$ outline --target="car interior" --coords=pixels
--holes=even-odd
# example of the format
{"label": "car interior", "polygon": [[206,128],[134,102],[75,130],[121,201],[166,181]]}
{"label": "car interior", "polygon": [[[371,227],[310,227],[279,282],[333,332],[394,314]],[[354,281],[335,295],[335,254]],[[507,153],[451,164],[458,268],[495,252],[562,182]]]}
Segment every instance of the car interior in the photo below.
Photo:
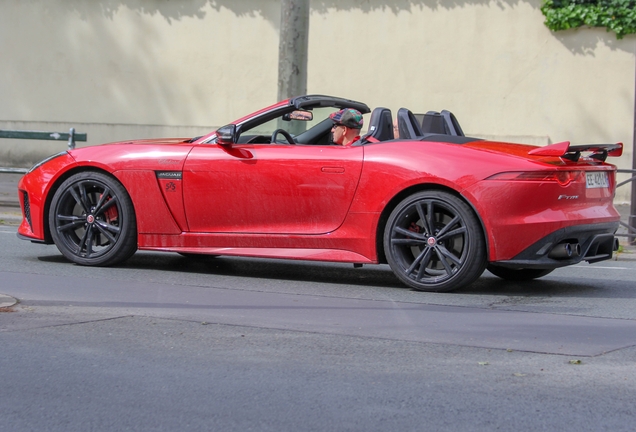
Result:
{"label": "car interior", "polygon": [[[400,108],[397,113],[398,137],[394,136],[394,129],[392,113],[390,109],[383,107],[377,107],[371,113],[366,134],[355,145],[362,145],[399,139],[435,140],[437,141],[461,143],[475,140],[474,138],[462,139],[465,135],[454,114],[445,109],[440,112],[430,111],[424,114],[415,114],[407,108]],[[290,120],[287,112],[280,112],[244,125],[240,128],[237,143],[246,144],[267,144],[274,143],[279,144],[332,145],[331,129],[334,123],[329,119],[328,114],[339,109],[334,107],[317,107],[303,112],[312,114],[308,120]]]}

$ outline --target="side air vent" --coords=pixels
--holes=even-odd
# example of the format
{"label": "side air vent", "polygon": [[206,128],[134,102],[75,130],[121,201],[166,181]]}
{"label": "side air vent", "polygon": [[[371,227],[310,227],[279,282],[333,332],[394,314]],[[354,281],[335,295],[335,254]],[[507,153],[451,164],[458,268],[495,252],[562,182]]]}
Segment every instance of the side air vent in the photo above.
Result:
{"label": "side air vent", "polygon": [[23,212],[31,230],[33,229],[32,224],[30,210],[30,206],[28,194],[26,191],[22,191],[23,197]]}

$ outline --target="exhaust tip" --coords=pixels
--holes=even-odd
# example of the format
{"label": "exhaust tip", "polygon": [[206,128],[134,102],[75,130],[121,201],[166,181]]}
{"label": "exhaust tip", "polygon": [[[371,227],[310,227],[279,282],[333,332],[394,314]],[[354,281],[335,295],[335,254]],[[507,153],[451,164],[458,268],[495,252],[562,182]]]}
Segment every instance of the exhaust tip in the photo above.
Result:
{"label": "exhaust tip", "polygon": [[568,259],[573,257],[577,257],[581,256],[581,247],[579,243],[566,243],[559,243],[553,248],[548,255],[549,258],[556,259]]}
{"label": "exhaust tip", "polygon": [[572,257],[572,249],[570,243],[560,243],[553,248],[547,256],[554,259],[566,259]]}

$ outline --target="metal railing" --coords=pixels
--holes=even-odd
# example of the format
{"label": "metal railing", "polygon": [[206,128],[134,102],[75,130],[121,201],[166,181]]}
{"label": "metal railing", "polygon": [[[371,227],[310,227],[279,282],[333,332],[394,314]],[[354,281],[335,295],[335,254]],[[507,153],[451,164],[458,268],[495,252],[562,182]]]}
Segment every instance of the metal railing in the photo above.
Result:
{"label": "metal railing", "polygon": [[[630,214],[627,223],[620,221],[620,225],[627,229],[627,234],[614,234],[617,236],[627,237],[630,244],[636,244],[636,203],[633,198],[630,207]],[[636,181],[636,169],[618,169],[616,173],[623,173],[632,174],[631,178],[621,182],[616,185],[616,188],[627,184]],[[631,186],[636,188],[636,185]]]}
{"label": "metal railing", "polygon": [[[67,141],[68,150],[74,149],[76,142],[87,142],[87,133],[76,133],[74,128],[70,128],[69,133],[33,131],[0,130],[0,138],[15,139],[44,140]],[[28,169],[24,168],[6,167],[0,167],[0,173],[11,173],[22,174],[26,173]]]}

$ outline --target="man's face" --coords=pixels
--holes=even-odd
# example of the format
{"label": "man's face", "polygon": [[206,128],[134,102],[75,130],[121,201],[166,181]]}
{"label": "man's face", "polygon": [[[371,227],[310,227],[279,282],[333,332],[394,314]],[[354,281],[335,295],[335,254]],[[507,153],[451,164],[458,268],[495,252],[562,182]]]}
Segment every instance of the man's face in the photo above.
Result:
{"label": "man's face", "polygon": [[335,123],[332,127],[331,131],[333,140],[333,142],[337,144],[342,145],[346,130],[346,127],[342,125],[336,124]]}

